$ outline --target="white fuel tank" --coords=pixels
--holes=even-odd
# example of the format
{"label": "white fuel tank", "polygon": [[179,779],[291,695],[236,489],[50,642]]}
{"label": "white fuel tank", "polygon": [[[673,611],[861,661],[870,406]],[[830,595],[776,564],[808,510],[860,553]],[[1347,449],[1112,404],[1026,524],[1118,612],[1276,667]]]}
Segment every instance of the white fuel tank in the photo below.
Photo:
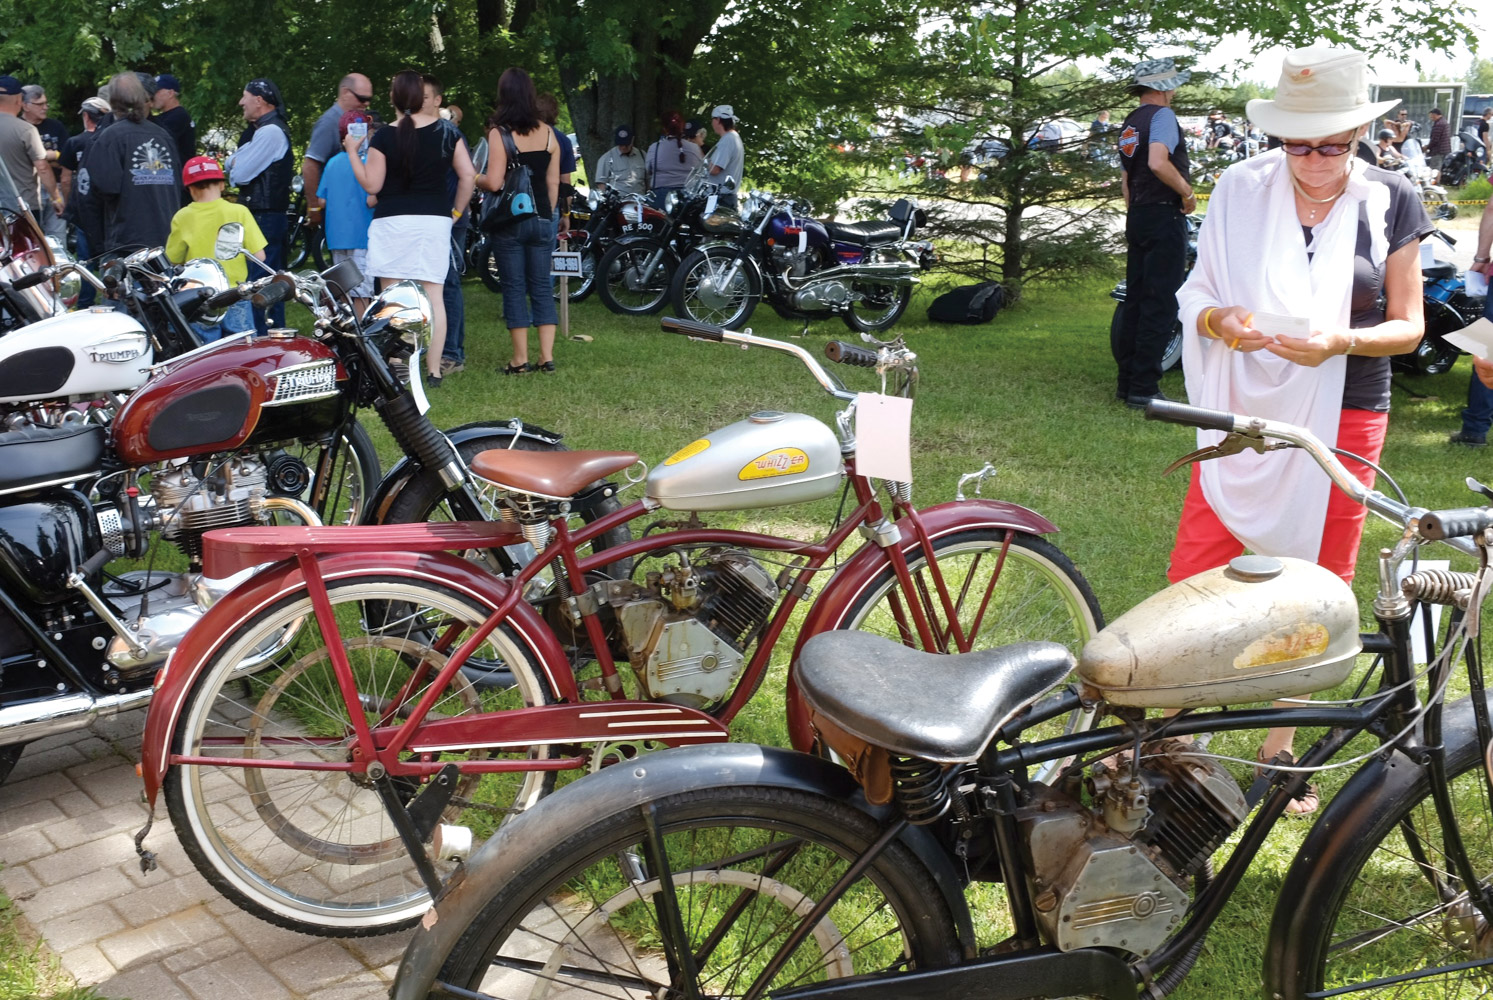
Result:
{"label": "white fuel tank", "polygon": [[839,487],[844,471],[837,436],[820,421],[806,414],[762,411],[703,437],[675,453],[649,473],[645,495],[667,509],[690,511],[740,510],[802,503],[832,495]]}
{"label": "white fuel tank", "polygon": [[1193,708],[1268,701],[1332,688],[1347,678],[1361,649],[1358,607],[1352,591],[1335,573],[1302,559],[1243,556],[1222,567],[1192,576],[1148,598],[1100,631],[1083,649],[1078,667],[1080,677],[1113,704],[1154,708]]}
{"label": "white fuel tank", "polygon": [[153,345],[142,326],[126,313],[107,308],[97,308],[58,315],[30,324],[0,337],[0,402],[19,402],[74,396],[93,397],[109,392],[134,390],[145,382],[153,359]]}

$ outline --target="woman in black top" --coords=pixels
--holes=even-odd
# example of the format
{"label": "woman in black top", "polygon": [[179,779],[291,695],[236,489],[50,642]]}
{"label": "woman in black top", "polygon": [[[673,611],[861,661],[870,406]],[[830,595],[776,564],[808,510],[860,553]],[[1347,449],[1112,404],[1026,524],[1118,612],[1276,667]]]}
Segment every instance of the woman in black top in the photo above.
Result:
{"label": "woman in black top", "polygon": [[[506,138],[517,152],[516,162],[529,168],[536,213],[492,235],[492,248],[501,274],[504,316],[512,339],[513,355],[503,374],[518,375],[537,370],[547,373],[555,372],[553,354],[557,317],[550,274],[554,235],[551,213],[559,194],[559,159],[553,130],[541,120],[536,107],[536,93],[530,76],[522,68],[512,67],[503,72],[498,85],[497,110],[489,121],[487,170],[476,182],[487,192],[501,191],[508,173],[509,155]],[[528,327],[537,325],[540,339],[540,359],[537,365],[528,362]]]}
{"label": "woman in black top", "polygon": [[[441,385],[440,366],[446,326],[442,287],[449,267],[451,222],[465,211],[473,190],[474,170],[465,146],[440,124],[436,107],[425,108],[422,77],[408,68],[395,75],[390,86],[390,100],[400,117],[396,126],[382,129],[371,138],[365,163],[356,152],[361,138],[350,134],[343,140],[353,172],[363,189],[378,198],[369,232],[368,265],[372,275],[387,283],[406,279],[421,283],[432,311],[432,341],[426,360],[428,385]],[[446,185],[447,172],[454,169],[459,180],[453,204]]]}

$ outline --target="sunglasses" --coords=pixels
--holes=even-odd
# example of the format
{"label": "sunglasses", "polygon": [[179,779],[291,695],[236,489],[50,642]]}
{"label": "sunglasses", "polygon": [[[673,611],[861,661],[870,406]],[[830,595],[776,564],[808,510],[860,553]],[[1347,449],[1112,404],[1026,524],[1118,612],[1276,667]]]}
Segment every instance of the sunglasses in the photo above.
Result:
{"label": "sunglasses", "polygon": [[358,94],[354,91],[350,90],[349,91],[355,99],[361,103],[370,103],[373,98],[373,94],[365,95]]}
{"label": "sunglasses", "polygon": [[1353,148],[1351,143],[1330,143],[1315,145],[1296,143],[1283,143],[1282,147],[1288,155],[1302,157],[1314,152],[1325,157],[1337,157],[1349,152]]}

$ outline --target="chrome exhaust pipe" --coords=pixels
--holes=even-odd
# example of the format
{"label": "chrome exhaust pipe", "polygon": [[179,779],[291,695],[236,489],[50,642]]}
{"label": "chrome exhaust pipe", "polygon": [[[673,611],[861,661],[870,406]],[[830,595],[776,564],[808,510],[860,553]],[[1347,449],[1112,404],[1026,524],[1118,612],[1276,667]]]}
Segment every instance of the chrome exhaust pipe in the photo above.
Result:
{"label": "chrome exhaust pipe", "polygon": [[89,726],[96,720],[147,705],[153,690],[148,686],[140,690],[95,698],[80,692],[24,704],[0,708],[0,746],[29,742]]}
{"label": "chrome exhaust pipe", "polygon": [[810,273],[800,278],[786,277],[790,290],[797,291],[821,282],[833,281],[850,282],[863,280],[898,286],[919,284],[918,267],[915,262],[875,262],[863,264],[848,264]]}

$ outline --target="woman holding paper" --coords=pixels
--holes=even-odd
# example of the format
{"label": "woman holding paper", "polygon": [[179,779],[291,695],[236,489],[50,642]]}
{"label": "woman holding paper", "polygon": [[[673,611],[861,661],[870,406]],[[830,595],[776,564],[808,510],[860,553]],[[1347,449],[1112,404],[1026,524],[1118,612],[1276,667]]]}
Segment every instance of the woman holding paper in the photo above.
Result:
{"label": "woman holding paper", "polygon": [[[1287,54],[1274,100],[1250,100],[1246,111],[1251,121],[1284,141],[1281,147],[1228,168],[1218,181],[1199,235],[1197,264],[1178,295],[1182,328],[1197,333],[1183,341],[1186,387],[1191,404],[1306,425],[1321,439],[1376,463],[1383,447],[1390,397],[1390,356],[1412,349],[1424,332],[1418,243],[1433,228],[1413,188],[1402,175],[1372,166],[1352,155],[1360,129],[1399,101],[1369,102],[1365,55],[1354,50],[1312,47]],[[1194,465],[1167,576],[1174,582],[1224,564],[1244,550],[1314,560],[1351,583],[1366,510],[1336,491],[1314,462],[1302,452],[1245,453]],[[1264,742],[1262,761],[1290,747],[1294,730],[1274,730]],[[1315,795],[1296,800],[1292,811],[1309,812],[1316,808]],[[1200,447],[1218,442],[1218,432],[1199,431]],[[1363,466],[1357,475],[1372,487],[1374,471]]]}

